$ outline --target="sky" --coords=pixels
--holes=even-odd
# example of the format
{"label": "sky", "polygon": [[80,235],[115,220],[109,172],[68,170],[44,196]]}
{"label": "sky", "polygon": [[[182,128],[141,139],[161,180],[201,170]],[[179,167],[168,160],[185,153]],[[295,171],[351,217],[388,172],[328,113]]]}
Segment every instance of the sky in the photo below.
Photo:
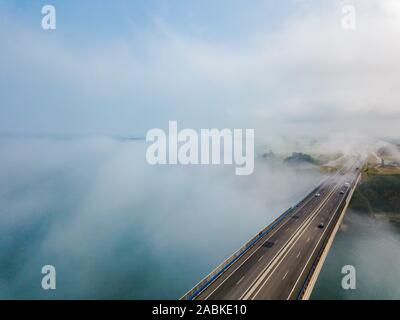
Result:
{"label": "sky", "polygon": [[[0,132],[19,134],[87,134],[144,136],[150,128],[166,128],[169,120],[177,120],[182,127],[201,128],[255,128],[258,136],[282,134],[291,136],[306,135],[318,136],[348,132],[373,136],[396,136],[400,117],[398,79],[400,68],[400,2],[393,0],[316,1],[306,0],[267,1],[263,0],[175,1],[158,0],[150,1],[22,1],[0,0]],[[57,29],[48,31],[41,28],[41,9],[47,3],[56,7]],[[345,30],[342,26],[342,6],[351,4],[356,10],[356,30]]]}

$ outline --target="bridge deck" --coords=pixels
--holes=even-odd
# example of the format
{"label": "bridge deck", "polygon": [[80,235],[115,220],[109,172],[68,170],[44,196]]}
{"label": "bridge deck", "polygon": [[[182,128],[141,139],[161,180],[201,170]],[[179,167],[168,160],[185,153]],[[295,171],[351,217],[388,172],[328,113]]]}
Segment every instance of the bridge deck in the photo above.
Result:
{"label": "bridge deck", "polygon": [[[358,160],[351,165],[346,166],[335,175],[328,179],[309,195],[295,208],[288,214],[268,233],[259,240],[247,251],[209,285],[195,297],[196,299],[221,300],[256,299],[296,299],[301,297],[315,267],[315,263],[319,258],[340,217],[345,205],[346,199],[351,196],[351,190],[360,172],[357,168],[361,167],[362,161]],[[343,185],[347,182],[351,182],[350,188]],[[340,191],[345,191],[343,195]],[[316,196],[317,192],[321,196]]]}

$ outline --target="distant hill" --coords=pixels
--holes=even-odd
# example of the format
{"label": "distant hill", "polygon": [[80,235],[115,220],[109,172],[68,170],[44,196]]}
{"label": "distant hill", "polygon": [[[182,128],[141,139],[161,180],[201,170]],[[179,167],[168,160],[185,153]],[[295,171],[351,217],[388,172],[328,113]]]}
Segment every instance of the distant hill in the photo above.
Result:
{"label": "distant hill", "polygon": [[277,160],[278,158],[271,149],[269,152],[267,152],[263,153],[262,157],[267,160]]}
{"label": "distant hill", "polygon": [[310,155],[298,152],[293,152],[291,156],[285,159],[284,162],[287,164],[293,165],[300,164],[317,164],[317,161],[311,156]]}

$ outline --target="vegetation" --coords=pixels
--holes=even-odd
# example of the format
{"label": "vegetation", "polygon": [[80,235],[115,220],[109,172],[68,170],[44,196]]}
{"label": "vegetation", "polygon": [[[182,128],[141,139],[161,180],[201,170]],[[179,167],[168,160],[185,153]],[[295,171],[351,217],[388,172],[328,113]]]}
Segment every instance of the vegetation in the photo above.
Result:
{"label": "vegetation", "polygon": [[304,163],[315,164],[318,162],[310,156],[310,155],[298,152],[293,152],[291,156],[285,159],[284,162],[288,164],[299,164]]}
{"label": "vegetation", "polygon": [[391,214],[396,213],[400,214],[400,175],[396,174],[392,175],[386,174],[387,175],[375,174],[364,174],[362,182],[356,190],[351,203],[351,209],[356,211],[370,213],[370,214],[381,213],[389,213]]}
{"label": "vegetation", "polygon": [[374,168],[369,167],[367,168],[366,173],[369,175],[400,175],[400,167],[395,167],[390,166],[386,167],[372,167]]}

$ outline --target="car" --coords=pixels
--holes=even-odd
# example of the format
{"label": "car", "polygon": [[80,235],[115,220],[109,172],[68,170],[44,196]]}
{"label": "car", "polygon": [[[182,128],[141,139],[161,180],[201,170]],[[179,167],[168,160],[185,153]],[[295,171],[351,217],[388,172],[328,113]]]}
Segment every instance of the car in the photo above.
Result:
{"label": "car", "polygon": [[349,184],[351,183],[347,182],[346,181],[345,186],[349,187],[351,185]]}
{"label": "car", "polygon": [[316,197],[320,197],[322,195],[320,193],[316,193],[315,196]]}
{"label": "car", "polygon": [[345,192],[346,191],[342,190],[341,189],[340,194],[344,195],[342,194],[345,194]]}
{"label": "car", "polygon": [[318,228],[322,229],[323,227],[324,229],[324,224],[322,221],[318,226]]}

